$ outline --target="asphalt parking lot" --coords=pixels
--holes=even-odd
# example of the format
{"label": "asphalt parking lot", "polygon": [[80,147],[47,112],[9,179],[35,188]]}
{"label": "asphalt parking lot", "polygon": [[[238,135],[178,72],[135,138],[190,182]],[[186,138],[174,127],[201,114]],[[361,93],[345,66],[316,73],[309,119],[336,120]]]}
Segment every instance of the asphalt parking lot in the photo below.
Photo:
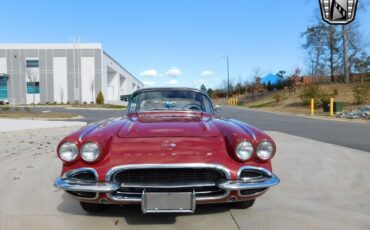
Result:
{"label": "asphalt parking lot", "polygon": [[214,205],[198,206],[196,213],[192,215],[170,215],[166,214],[148,215],[143,215],[138,206],[132,206],[112,207],[104,213],[97,215],[88,215],[80,207],[78,203],[63,192],[52,186],[54,178],[58,176],[61,168],[61,163],[55,153],[55,146],[61,138],[79,127],[60,128],[7,132],[0,132],[0,203],[0,229],[5,230],[27,229],[31,230],[56,229],[162,229],[297,229],[370,229],[370,184],[368,180],[370,176],[370,155],[366,152],[312,140],[278,132],[269,132],[278,145],[278,153],[273,161],[274,171],[281,179],[281,184],[273,188],[257,200],[255,206],[247,210],[238,210],[230,209],[224,205]]}

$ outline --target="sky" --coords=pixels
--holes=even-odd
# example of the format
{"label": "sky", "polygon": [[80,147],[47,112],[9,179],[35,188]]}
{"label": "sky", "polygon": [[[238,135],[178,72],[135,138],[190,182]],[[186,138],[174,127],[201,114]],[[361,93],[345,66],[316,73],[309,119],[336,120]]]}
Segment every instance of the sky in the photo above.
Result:
{"label": "sky", "polygon": [[[223,55],[228,55],[230,63],[230,81],[251,81],[253,73],[256,69],[260,69],[262,74],[275,73],[282,69],[290,73],[297,67],[304,69],[305,63],[305,56],[301,46],[304,41],[299,37],[301,33],[320,16],[319,0],[159,0],[92,0],[34,1],[1,0],[0,29],[1,27],[0,43],[63,43],[72,42],[74,37],[79,37],[82,42],[102,43],[104,50],[147,86],[177,86],[198,87],[202,84],[212,88],[220,87],[226,78],[226,59]],[[370,4],[367,10],[357,12],[356,20],[360,22],[362,33],[365,39],[370,40]]]}

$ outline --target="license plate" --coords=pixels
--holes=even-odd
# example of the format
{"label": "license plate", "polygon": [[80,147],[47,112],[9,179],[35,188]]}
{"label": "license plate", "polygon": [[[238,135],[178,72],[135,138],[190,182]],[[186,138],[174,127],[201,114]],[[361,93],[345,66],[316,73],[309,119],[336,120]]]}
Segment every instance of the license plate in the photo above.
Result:
{"label": "license plate", "polygon": [[196,204],[195,201],[195,192],[146,192],[144,191],[142,195],[142,209],[143,213],[194,213]]}

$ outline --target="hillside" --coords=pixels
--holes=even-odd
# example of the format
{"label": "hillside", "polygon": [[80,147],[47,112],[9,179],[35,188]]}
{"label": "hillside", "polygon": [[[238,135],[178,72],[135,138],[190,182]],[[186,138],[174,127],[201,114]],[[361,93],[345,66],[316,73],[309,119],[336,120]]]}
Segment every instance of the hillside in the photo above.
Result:
{"label": "hillside", "polygon": [[[239,104],[240,106],[244,106],[250,108],[263,110],[277,112],[297,114],[308,115],[310,114],[310,109],[309,105],[303,105],[300,95],[302,94],[303,89],[299,89],[295,94],[290,93],[286,90],[276,90],[264,93],[264,95],[261,95],[252,97],[246,94],[243,95],[233,96],[238,98]],[[334,84],[325,84],[319,86],[322,91],[333,96],[335,101],[340,101],[344,102],[344,111],[349,111],[357,108],[361,105],[356,104],[352,89],[355,84],[341,84],[338,83]],[[328,116],[328,114],[323,112],[321,103],[315,107],[315,115],[324,116]],[[226,99],[222,98],[213,99],[215,104],[226,105]],[[369,96],[362,105],[369,105],[370,103],[370,98]]]}

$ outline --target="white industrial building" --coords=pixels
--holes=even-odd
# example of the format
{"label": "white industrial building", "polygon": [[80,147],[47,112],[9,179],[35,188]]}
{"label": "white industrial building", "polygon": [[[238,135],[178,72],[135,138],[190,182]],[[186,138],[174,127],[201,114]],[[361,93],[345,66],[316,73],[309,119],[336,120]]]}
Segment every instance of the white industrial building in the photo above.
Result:
{"label": "white industrial building", "polygon": [[97,94],[101,91],[103,94],[106,102],[120,102],[120,95],[127,95],[144,86],[143,83],[136,78],[121,65],[104,51],[100,43],[73,43],[69,44],[0,44],[0,100],[7,101],[13,104],[30,104],[34,102],[43,104],[56,102],[61,103],[73,102],[88,103],[95,101]]}

